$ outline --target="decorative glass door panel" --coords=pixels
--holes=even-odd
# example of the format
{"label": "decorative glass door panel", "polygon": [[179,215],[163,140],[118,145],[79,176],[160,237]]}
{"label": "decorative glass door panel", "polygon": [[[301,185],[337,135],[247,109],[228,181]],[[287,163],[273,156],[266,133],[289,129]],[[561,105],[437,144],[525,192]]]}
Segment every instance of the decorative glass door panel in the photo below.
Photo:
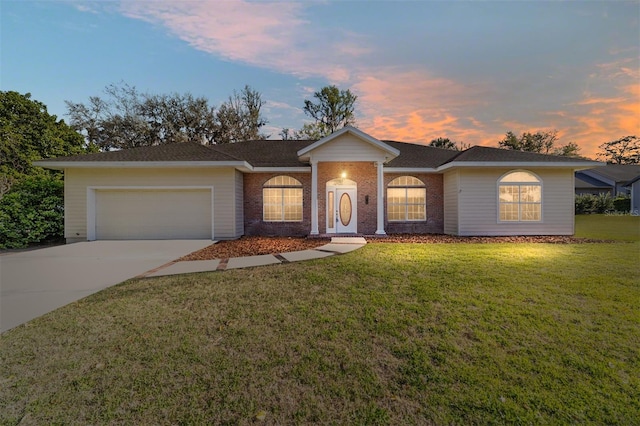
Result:
{"label": "decorative glass door panel", "polygon": [[345,227],[348,227],[351,221],[352,215],[352,206],[351,199],[346,192],[341,195],[340,200],[340,206],[339,211],[341,224]]}

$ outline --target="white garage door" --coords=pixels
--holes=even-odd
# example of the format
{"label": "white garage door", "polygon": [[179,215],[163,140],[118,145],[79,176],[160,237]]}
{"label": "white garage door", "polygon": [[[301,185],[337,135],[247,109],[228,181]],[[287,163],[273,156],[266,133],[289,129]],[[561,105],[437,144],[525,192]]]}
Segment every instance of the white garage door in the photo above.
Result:
{"label": "white garage door", "polygon": [[210,189],[130,190],[97,190],[95,196],[95,219],[96,239],[212,239],[212,193]]}

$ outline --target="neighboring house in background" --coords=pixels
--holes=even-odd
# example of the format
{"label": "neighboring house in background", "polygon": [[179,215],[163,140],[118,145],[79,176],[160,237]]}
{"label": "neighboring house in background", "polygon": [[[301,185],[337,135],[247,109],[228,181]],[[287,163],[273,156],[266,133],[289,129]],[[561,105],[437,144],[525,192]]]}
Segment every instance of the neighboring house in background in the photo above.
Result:
{"label": "neighboring house in background", "polygon": [[574,172],[602,164],[595,161],[476,146],[460,152],[417,144],[378,140],[353,127],[348,126],[318,141],[263,140],[211,146],[183,143],[57,158],[35,162],[40,166],[65,171],[65,236],[68,242],[102,239],[184,239],[188,238],[231,239],[246,235],[285,235],[296,236],[330,234],[442,233],[456,235],[572,235],[574,231]]}
{"label": "neighboring house in background", "polygon": [[608,164],[598,168],[576,171],[575,178],[575,194],[608,194],[614,197],[619,194],[629,195],[630,188],[626,187],[626,184],[640,174],[640,164],[630,165]]}
{"label": "neighboring house in background", "polygon": [[636,215],[640,215],[640,174],[628,182],[625,187],[629,189],[631,198],[631,204],[630,213]]}

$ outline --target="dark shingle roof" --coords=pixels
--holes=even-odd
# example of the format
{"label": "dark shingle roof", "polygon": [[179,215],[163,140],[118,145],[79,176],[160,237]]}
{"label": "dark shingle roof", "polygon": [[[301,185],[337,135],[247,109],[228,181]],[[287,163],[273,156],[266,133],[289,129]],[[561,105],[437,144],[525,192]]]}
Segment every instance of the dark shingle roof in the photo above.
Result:
{"label": "dark shingle roof", "polygon": [[602,176],[618,183],[622,182],[626,182],[636,177],[640,172],[640,164],[627,165],[613,164],[608,164],[608,165],[595,169],[589,170],[589,172]]}
{"label": "dark shingle roof", "polygon": [[575,176],[575,187],[583,189],[596,189],[611,188],[611,185],[607,185],[607,184],[599,180],[579,172]]}
{"label": "dark shingle roof", "polygon": [[87,161],[96,162],[153,162],[157,161],[161,162],[180,161],[240,161],[240,159],[219,151],[215,150],[210,147],[194,143],[175,143],[166,145],[139,147],[121,150],[55,158],[44,160],[48,162],[83,162]]}
{"label": "dark shingle roof", "polygon": [[255,167],[295,167],[308,166],[308,163],[302,162],[298,159],[297,152],[301,149],[315,142],[312,140],[255,140],[235,143],[231,144],[217,145],[213,146],[214,150],[245,160]]}
{"label": "dark shingle roof", "polygon": [[458,151],[437,148],[419,144],[393,141],[381,141],[400,151],[400,155],[386,164],[387,167],[396,167],[409,168],[413,167],[428,168],[434,168],[446,162],[458,154]]}
{"label": "dark shingle roof", "polygon": [[481,146],[475,146],[459,153],[453,158],[445,162],[537,162],[544,163],[555,162],[591,162],[593,161],[580,158],[558,156],[528,152]]}
{"label": "dark shingle roof", "polygon": [[[194,143],[178,143],[64,157],[42,160],[47,163],[78,162],[185,162],[194,161],[211,162],[234,161],[245,161],[255,167],[306,167],[309,163],[299,160],[297,152],[315,142],[311,140],[256,140],[230,144],[207,146]],[[446,164],[472,162],[538,162],[542,163],[579,162],[587,162],[592,160],[586,160],[480,146],[476,146],[461,152],[432,147],[425,145],[392,141],[381,141],[400,151],[400,155],[386,164],[387,167],[409,168],[436,168]],[[640,165],[635,175],[640,173]]]}

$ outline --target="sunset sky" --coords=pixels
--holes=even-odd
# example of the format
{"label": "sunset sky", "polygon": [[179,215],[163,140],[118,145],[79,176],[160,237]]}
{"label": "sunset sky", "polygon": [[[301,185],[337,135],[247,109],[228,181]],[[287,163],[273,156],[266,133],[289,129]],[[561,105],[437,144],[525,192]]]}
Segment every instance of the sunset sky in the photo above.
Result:
{"label": "sunset sky", "polygon": [[505,133],[558,129],[561,144],[577,142],[583,155],[594,156],[599,144],[628,135],[640,135],[640,1],[535,2],[340,1],[273,2],[255,1],[5,1],[0,4],[1,44],[0,89],[32,93],[32,97],[47,105],[50,113],[66,119],[65,101],[86,102],[91,95],[101,95],[106,85],[123,81],[146,93],[190,93],[208,98],[215,106],[246,84],[261,92],[266,104],[263,111],[269,122],[265,131],[276,138],[283,127],[299,129],[306,119],[302,110],[303,102],[324,85],[333,84],[357,94],[357,127],[377,138],[426,143],[439,136],[474,145],[496,146]]}

